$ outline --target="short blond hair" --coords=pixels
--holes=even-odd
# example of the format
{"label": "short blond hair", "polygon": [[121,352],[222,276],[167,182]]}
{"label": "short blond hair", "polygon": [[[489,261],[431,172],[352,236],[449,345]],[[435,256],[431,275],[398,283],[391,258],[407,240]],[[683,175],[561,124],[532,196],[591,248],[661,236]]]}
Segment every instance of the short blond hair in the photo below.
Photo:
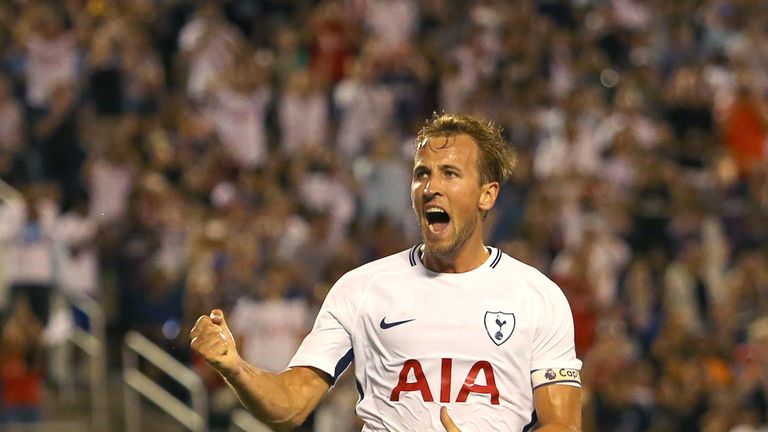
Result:
{"label": "short blond hair", "polygon": [[478,158],[478,170],[481,184],[492,182],[504,183],[511,175],[517,163],[516,153],[502,136],[502,128],[492,121],[459,114],[435,113],[423,128],[418,132],[416,144],[417,149],[424,147],[430,138],[463,135],[471,137],[478,147],[480,154]]}

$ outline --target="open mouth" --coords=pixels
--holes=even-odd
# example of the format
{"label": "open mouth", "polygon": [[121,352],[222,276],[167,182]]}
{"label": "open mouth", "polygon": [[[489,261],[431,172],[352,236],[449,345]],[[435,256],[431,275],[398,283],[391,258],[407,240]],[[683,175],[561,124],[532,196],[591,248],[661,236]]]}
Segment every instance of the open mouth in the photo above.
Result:
{"label": "open mouth", "polygon": [[425,217],[428,225],[430,229],[433,233],[439,233],[445,230],[449,224],[451,219],[449,214],[442,209],[435,207],[430,207],[425,212]]}

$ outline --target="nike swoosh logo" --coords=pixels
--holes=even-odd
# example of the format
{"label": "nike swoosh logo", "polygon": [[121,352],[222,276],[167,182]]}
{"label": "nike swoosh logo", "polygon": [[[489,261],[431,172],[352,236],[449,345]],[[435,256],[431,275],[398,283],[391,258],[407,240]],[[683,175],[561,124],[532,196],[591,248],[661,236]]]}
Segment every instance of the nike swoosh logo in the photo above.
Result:
{"label": "nike swoosh logo", "polygon": [[415,320],[416,319],[412,319],[406,320],[393,322],[389,323],[385,322],[386,317],[385,317],[381,319],[380,325],[381,329],[389,329],[396,326],[410,322]]}

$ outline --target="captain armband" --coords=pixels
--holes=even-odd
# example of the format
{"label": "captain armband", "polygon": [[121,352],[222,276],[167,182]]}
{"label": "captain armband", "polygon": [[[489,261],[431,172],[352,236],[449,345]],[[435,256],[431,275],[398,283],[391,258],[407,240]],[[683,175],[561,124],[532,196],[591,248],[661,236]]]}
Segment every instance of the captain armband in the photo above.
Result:
{"label": "captain armband", "polygon": [[531,380],[533,389],[543,386],[553,384],[563,384],[572,386],[581,387],[580,373],[579,370],[567,368],[549,368],[545,369],[540,369],[536,370],[531,373]]}

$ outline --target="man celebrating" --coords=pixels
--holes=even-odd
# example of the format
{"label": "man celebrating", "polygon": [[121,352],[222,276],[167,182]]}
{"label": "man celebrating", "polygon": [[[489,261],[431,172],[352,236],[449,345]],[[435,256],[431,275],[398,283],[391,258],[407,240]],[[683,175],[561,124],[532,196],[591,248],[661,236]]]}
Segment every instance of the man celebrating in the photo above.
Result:
{"label": "man celebrating", "polygon": [[324,394],[353,360],[360,399],[355,410],[365,423],[363,431],[530,431],[579,431],[581,426],[579,369],[582,363],[575,357],[573,326],[569,305],[559,288],[542,274],[493,247],[485,246],[482,237],[484,216],[493,207],[501,186],[514,168],[515,157],[495,125],[462,115],[436,115],[418,134],[411,189],[412,204],[420,224],[423,243],[405,251],[358,267],[339,279],[326,298],[313,327],[284,372],[275,374],[253,368],[241,360],[220,309],[199,318],[191,333],[192,345],[231,385],[245,406],[258,418],[280,431],[297,427],[313,411]]}

